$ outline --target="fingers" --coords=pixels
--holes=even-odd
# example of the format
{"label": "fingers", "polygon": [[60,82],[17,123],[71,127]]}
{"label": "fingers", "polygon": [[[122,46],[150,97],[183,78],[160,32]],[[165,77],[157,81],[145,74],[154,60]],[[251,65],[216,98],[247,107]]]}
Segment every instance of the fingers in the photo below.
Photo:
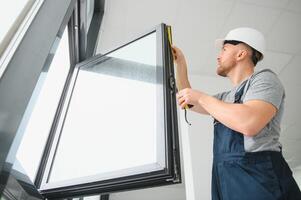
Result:
{"label": "fingers", "polygon": [[174,45],[170,46],[172,47],[172,51],[173,59],[176,60],[177,60],[177,49]]}
{"label": "fingers", "polygon": [[180,50],[178,47],[172,44],[171,46],[173,50],[178,51]]}
{"label": "fingers", "polygon": [[184,89],[178,92],[176,95],[178,102],[178,103],[182,110],[183,109],[184,109],[187,104],[188,106],[189,100],[190,98],[188,93],[188,89],[186,89],[188,88]]}
{"label": "fingers", "polygon": [[174,45],[170,46],[172,47],[172,53],[175,57],[176,61],[179,57],[181,60],[183,56],[184,57],[183,53],[182,52],[179,48]]}
{"label": "fingers", "polygon": [[186,99],[182,97],[183,98],[178,99],[178,105],[182,108],[180,109],[184,109],[187,104]]}

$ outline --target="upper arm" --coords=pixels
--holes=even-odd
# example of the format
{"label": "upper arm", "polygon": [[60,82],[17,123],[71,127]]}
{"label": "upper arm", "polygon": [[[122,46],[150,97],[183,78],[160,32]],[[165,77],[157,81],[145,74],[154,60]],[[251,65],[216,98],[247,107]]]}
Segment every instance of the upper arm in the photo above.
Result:
{"label": "upper arm", "polygon": [[248,134],[249,136],[253,136],[260,132],[260,130],[264,128],[272,119],[276,114],[277,110],[277,108],[272,104],[271,103],[260,100],[251,100],[244,103],[244,104],[247,108],[248,113],[249,111],[249,125]]}
{"label": "upper arm", "polygon": [[281,83],[276,74],[271,72],[267,71],[266,72],[262,72],[256,75],[252,81],[250,81],[250,85],[243,100],[243,104],[247,106],[247,107],[250,112],[250,117],[253,117],[250,121],[250,126],[253,134],[257,134],[263,128],[268,124],[277,113],[278,108],[279,109],[284,97],[284,89]]}

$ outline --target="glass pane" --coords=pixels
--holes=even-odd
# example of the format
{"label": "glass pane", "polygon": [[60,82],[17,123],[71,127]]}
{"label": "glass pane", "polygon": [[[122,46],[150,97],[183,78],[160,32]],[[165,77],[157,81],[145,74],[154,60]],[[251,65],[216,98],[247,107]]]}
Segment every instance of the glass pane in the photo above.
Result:
{"label": "glass pane", "polygon": [[[79,69],[72,95],[62,129],[59,143],[53,163],[48,183],[63,181],[80,178],[102,180],[165,169],[164,130],[164,109],[162,75],[163,77],[162,67],[157,66],[157,59],[156,32],[152,33],[105,56],[96,64]],[[72,185],[77,182],[73,180]]]}
{"label": "glass pane", "polygon": [[[62,92],[70,67],[69,45],[68,36],[68,28],[65,28],[62,38],[57,37],[53,47],[54,51],[56,49],[54,56],[54,52],[50,52],[49,57],[52,58],[49,70],[45,69],[41,73],[26,110],[20,126],[17,135],[24,132],[23,138],[20,138],[20,145],[17,154],[17,158],[25,172],[33,182],[40,163],[41,158],[50,130],[54,117]],[[20,171],[18,165],[13,165],[16,170]],[[18,144],[13,144],[13,148],[18,146]],[[49,62],[44,64],[48,66]]]}

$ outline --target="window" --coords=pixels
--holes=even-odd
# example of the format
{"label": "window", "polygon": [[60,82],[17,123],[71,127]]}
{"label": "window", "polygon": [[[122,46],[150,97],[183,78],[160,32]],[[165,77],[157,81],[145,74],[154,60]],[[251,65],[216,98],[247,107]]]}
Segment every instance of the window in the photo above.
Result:
{"label": "window", "polygon": [[125,45],[104,55],[99,55],[81,63],[76,66],[62,112],[57,124],[56,131],[40,186],[40,190],[45,197],[56,198],[83,194],[108,192],[156,185],[176,183],[180,182],[179,155],[175,93],[173,73],[172,58],[169,44],[167,40],[166,28],[163,23],[152,31]]}
{"label": "window", "polygon": [[[163,101],[162,82],[157,84],[156,77],[156,35],[153,33],[104,57],[102,61],[92,66],[80,67],[78,73],[61,132],[62,132],[50,172],[48,183],[54,183],[73,179],[72,185],[77,178],[93,176],[100,181],[136,173],[142,171],[162,170],[165,165],[164,150],[162,155],[159,149],[163,149],[164,138]],[[163,73],[158,68],[158,75]]]}
{"label": "window", "polygon": [[[1,113],[5,114],[1,119],[1,131],[9,134],[1,134],[0,174],[1,178],[0,193],[18,191],[20,195],[26,194],[31,199],[39,198],[58,199],[97,194],[106,194],[111,192],[177,183],[181,183],[180,166],[173,66],[170,46],[167,40],[166,26],[162,24],[138,38],[104,55],[97,55],[93,57],[104,8],[104,0],[82,1],[78,0],[60,1],[32,1],[27,2],[40,2],[35,5],[37,15],[30,14],[33,23],[28,19],[27,28],[16,51],[11,51],[11,58],[6,67],[0,69],[1,83]],[[16,184],[11,187],[7,182],[11,180]],[[63,55],[64,61],[58,58]],[[38,145],[42,152],[37,150]]]}
{"label": "window", "polygon": [[40,7],[44,0],[21,0],[17,1],[13,0],[14,1],[8,1],[4,4],[1,7],[0,17],[1,21],[0,36],[0,78],[5,70],[7,65],[13,54],[20,42],[30,24],[37,13]]}

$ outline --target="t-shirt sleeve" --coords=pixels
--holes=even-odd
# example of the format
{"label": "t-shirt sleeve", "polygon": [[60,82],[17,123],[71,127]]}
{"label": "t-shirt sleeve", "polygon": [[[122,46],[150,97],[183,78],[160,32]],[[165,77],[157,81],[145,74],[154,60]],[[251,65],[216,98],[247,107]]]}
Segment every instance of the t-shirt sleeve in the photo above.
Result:
{"label": "t-shirt sleeve", "polygon": [[252,80],[250,80],[250,84],[243,100],[243,102],[246,102],[250,100],[262,100],[266,102],[270,103],[276,107],[278,110],[280,106],[284,95],[284,88],[281,82],[277,76],[277,75],[272,72],[268,71],[264,72],[258,73],[258,74],[254,76]]}

